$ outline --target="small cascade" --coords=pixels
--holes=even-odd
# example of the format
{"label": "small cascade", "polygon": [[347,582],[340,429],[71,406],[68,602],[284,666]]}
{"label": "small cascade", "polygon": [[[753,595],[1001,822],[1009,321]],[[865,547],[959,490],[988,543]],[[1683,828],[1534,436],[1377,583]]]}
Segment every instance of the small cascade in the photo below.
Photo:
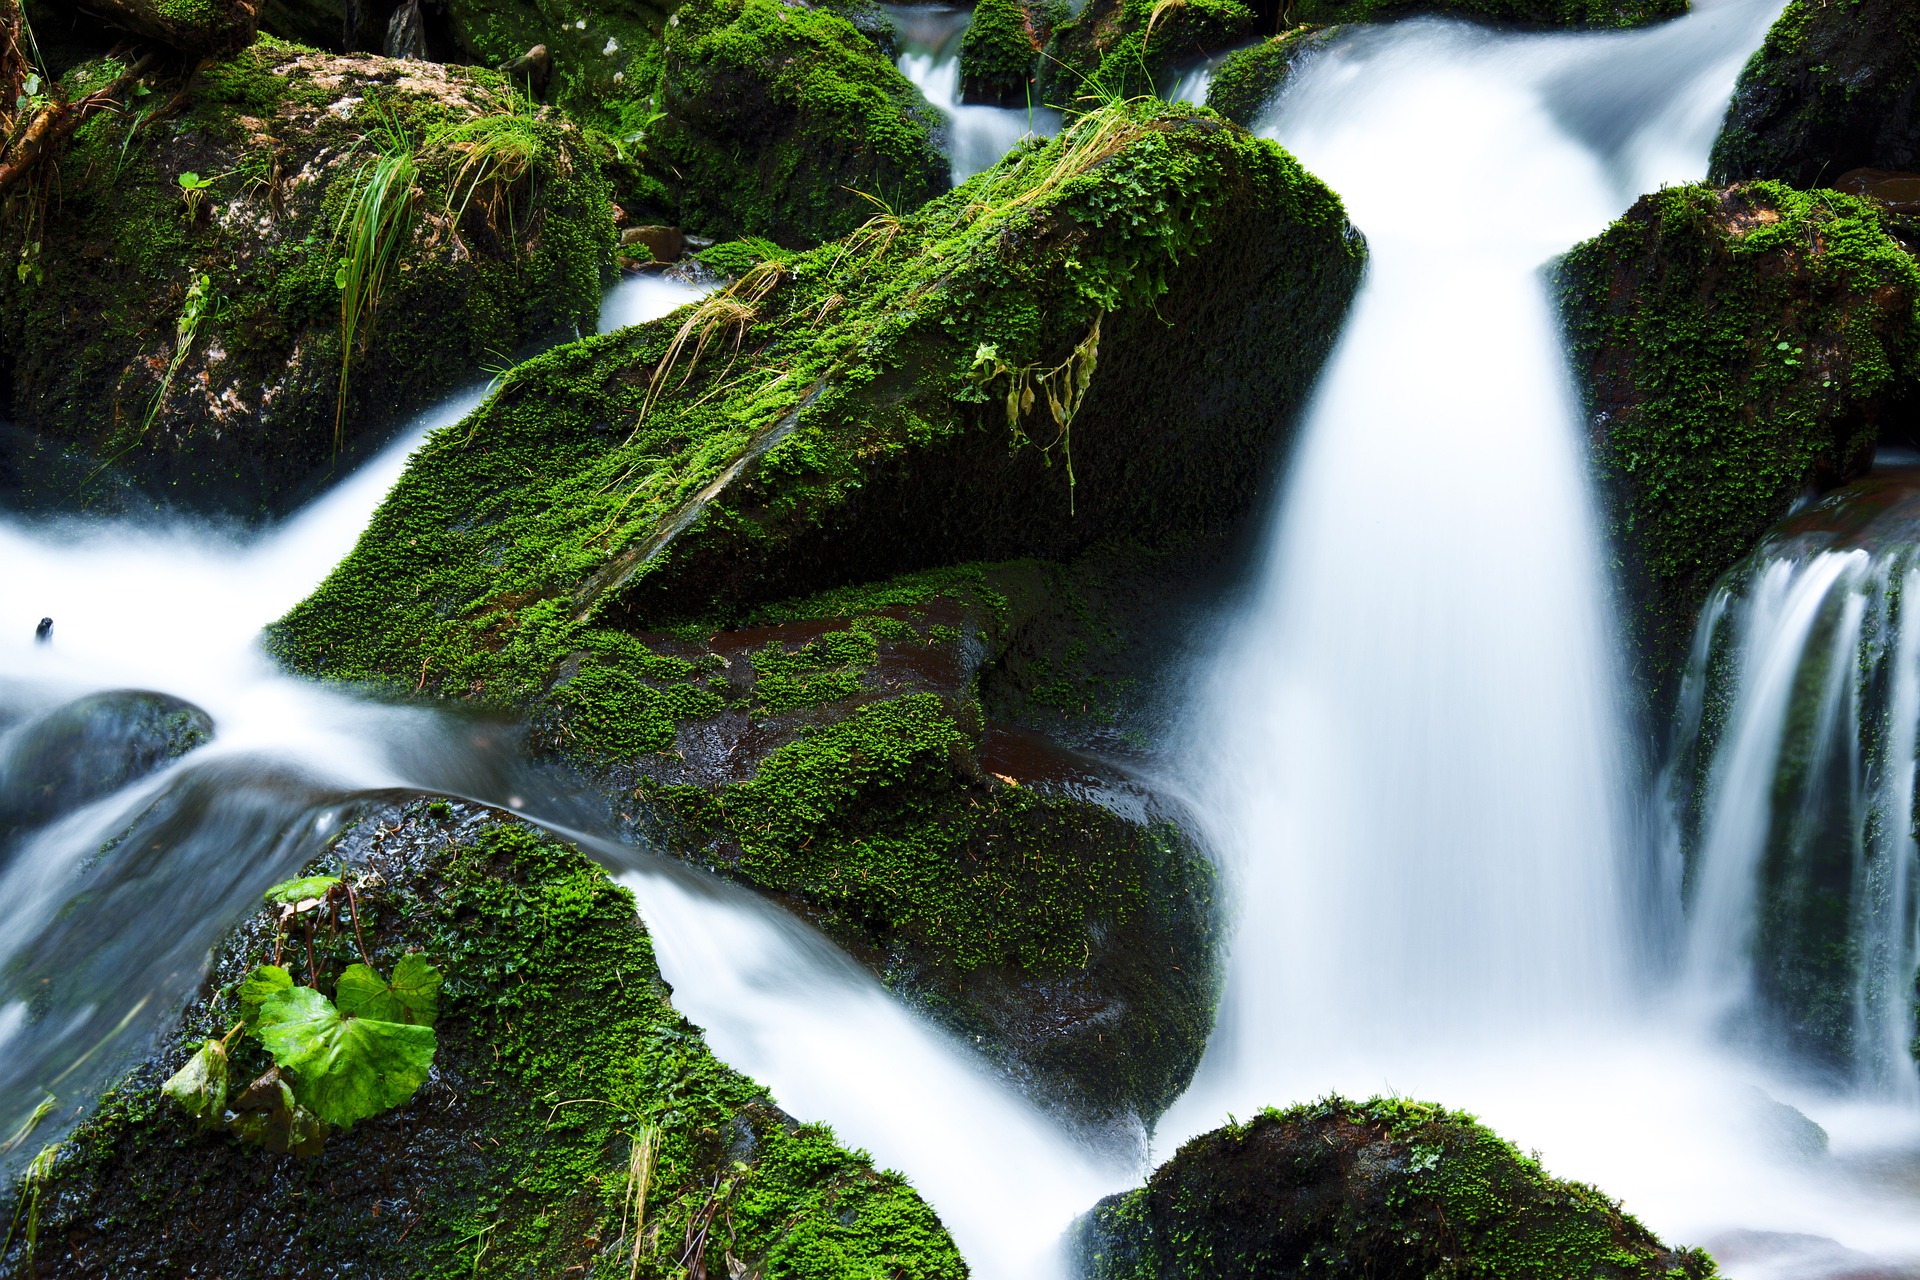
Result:
{"label": "small cascade", "polygon": [[1682,991],[1703,1017],[1791,1051],[1871,1094],[1920,1101],[1920,1081],[1911,1052],[1920,957],[1920,857],[1914,841],[1916,736],[1920,713],[1920,469],[1875,475],[1789,520],[1719,585],[1701,618],[1683,688],[1666,791],[1673,824],[1667,870],[1689,904]]}
{"label": "small cascade", "polygon": [[896,28],[899,68],[947,118],[945,146],[956,186],[993,165],[1026,135],[1049,136],[1060,128],[1060,112],[1038,105],[1026,109],[964,104],[961,98],[959,59],[961,41],[972,16],[972,9],[937,5],[886,6]]}

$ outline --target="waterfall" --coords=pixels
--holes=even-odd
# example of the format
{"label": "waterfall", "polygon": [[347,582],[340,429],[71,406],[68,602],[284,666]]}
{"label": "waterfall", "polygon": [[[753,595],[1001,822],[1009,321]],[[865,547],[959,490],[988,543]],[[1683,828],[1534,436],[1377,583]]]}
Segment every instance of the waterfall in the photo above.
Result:
{"label": "waterfall", "polygon": [[898,48],[897,66],[946,117],[945,151],[950,161],[955,186],[993,165],[1026,135],[1049,136],[1060,127],[1060,112],[1038,104],[1026,109],[964,104],[961,98],[959,59],[961,41],[972,15],[972,9],[932,4],[886,6],[893,20]]}
{"label": "waterfall", "polygon": [[1920,475],[1896,470],[1836,495],[1774,535],[1721,583],[1703,614],[1684,682],[1666,793],[1673,825],[1669,868],[1690,901],[1683,982],[1698,1015],[1828,1067],[1860,1091],[1920,1102],[1920,1082],[1909,1047],[1915,1033],[1914,987],[1920,959],[1916,906],[1920,864],[1914,839],[1916,729],[1920,727],[1920,618],[1912,606],[1920,587]]}

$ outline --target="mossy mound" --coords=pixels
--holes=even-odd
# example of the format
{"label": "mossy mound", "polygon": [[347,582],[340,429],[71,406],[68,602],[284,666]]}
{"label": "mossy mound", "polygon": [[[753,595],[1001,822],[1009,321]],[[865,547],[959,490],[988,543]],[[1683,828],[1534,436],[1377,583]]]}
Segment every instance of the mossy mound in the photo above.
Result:
{"label": "mossy mound", "polygon": [[1381,1280],[1418,1280],[1435,1275],[1495,1276],[1515,1280],[1704,1280],[1717,1272],[1704,1252],[1671,1250],[1595,1188],[1558,1180],[1468,1115],[1397,1098],[1357,1103],[1332,1096],[1324,1101],[1260,1115],[1189,1141],[1139,1189],[1106,1198],[1076,1226],[1074,1243],[1085,1280],[1288,1280],[1293,1277],[1366,1276]]}
{"label": "mossy mound", "polygon": [[[605,186],[576,129],[556,115],[534,113],[493,73],[410,61],[322,56],[265,37],[234,59],[202,68],[187,84],[149,80],[125,86],[125,111],[92,115],[65,148],[8,195],[0,248],[12,268],[0,279],[0,329],[9,350],[14,421],[37,438],[10,460],[31,505],[110,505],[124,481],[169,504],[258,516],[287,509],[412,411],[542,336],[592,327],[614,239]],[[411,157],[389,203],[402,211],[375,305],[361,317],[341,406],[342,286],[355,203],[389,150]],[[123,68],[105,60],[81,65],[67,76],[73,95],[111,82]]]}
{"label": "mossy mound", "polygon": [[876,201],[901,212],[914,209],[951,186],[949,165],[937,142],[943,119],[867,37],[839,14],[767,0],[691,0],[677,9],[657,54],[656,120],[645,131],[645,170],[659,180],[682,225],[716,239],[762,235],[790,248],[807,247],[848,234],[875,213]]}
{"label": "mossy mound", "polygon": [[1067,6],[1057,0],[1047,3],[1025,3],[1021,0],[979,0],[963,37],[958,60],[964,101],[1019,108],[1034,101],[1040,52],[1046,45],[1053,28],[1068,17]]}
{"label": "mossy mound", "polygon": [[1257,116],[1274,101],[1302,58],[1322,47],[1333,38],[1337,29],[1307,25],[1302,25],[1229,55],[1215,71],[1208,83],[1206,105],[1234,122],[1251,128]]}
{"label": "mossy mound", "polygon": [[90,12],[106,26],[138,39],[157,42],[196,57],[226,58],[251,45],[256,33],[258,0],[78,0],[77,7]]}
{"label": "mossy mound", "polygon": [[1902,0],[1793,0],[1770,30],[1763,45],[1744,68],[1710,159],[1709,180],[1717,185],[1753,179],[1780,179],[1804,188],[1832,182],[1852,169],[1867,167],[1899,171],[1920,168],[1920,124],[1913,113],[1920,88],[1920,10]]}
{"label": "mossy mound", "polygon": [[1832,192],[1803,193],[1773,182],[1723,189],[1689,185],[1646,196],[1604,234],[1573,249],[1556,267],[1560,303],[1589,414],[1592,448],[1639,668],[1660,707],[1690,643],[1697,614],[1712,586],[1811,485],[1827,486],[1864,472],[1884,416],[1915,375],[1920,269],[1885,229],[1884,214],[1869,202]]}
{"label": "mossy mound", "polygon": [[1259,21],[1255,9],[1237,0],[1183,0],[1162,8],[1157,0],[1089,0],[1077,17],[1057,25],[1044,53],[1039,85],[1044,102],[1067,107],[1102,98],[1152,95],[1177,61],[1227,50],[1253,30]]}
{"label": "mossy mound", "polygon": [[1627,28],[1680,15],[1688,10],[1688,0],[1299,0],[1292,8],[1293,21],[1317,24],[1382,21],[1419,14],[1438,14],[1528,28]]}
{"label": "mossy mound", "polygon": [[[630,1276],[653,1277],[742,1274],[812,1280],[871,1275],[958,1280],[967,1270],[936,1216],[902,1180],[837,1145],[826,1128],[795,1123],[756,1085],[720,1064],[670,1003],[631,897],[575,851],[507,816],[462,805],[417,802],[378,808],[349,830],[332,859],[364,869],[358,915],[380,970],[410,950],[424,953],[445,975],[433,1075],[405,1106],[329,1135],[320,1155],[302,1160],[199,1129],[158,1087],[202,1036],[220,1036],[237,1018],[238,981],[273,950],[270,912],[241,927],[219,951],[208,991],[188,1007],[168,1044],[106,1094],[63,1144],[33,1198],[37,1244],[29,1264],[20,1231],[2,1263],[13,1273],[56,1276],[404,1276],[541,1275]],[[627,1162],[635,1136],[650,1127],[659,1138],[641,1231],[632,1231]],[[346,920],[322,953],[325,971],[359,958]],[[250,1037],[236,1049],[235,1075],[243,1080],[271,1065]]]}

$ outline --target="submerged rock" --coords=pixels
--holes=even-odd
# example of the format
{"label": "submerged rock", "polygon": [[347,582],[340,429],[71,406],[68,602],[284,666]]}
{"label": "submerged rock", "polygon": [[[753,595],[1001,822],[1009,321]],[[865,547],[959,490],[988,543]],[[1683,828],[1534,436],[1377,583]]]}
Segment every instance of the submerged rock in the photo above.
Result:
{"label": "submerged rock", "polygon": [[[788,1118],[759,1086],[721,1065],[670,1002],[631,896],[575,851],[512,818],[473,806],[418,802],[378,807],[347,832],[325,866],[352,868],[362,931],[380,973],[409,951],[424,954],[443,974],[432,1076],[403,1106],[331,1134],[313,1159],[273,1153],[197,1124],[158,1088],[205,1036],[222,1036],[240,1015],[237,987],[255,963],[273,958],[274,911],[263,911],[219,948],[212,979],[156,1053],[118,1082],[4,1210],[13,1221],[34,1217],[37,1233],[13,1233],[0,1266],[39,1277],[220,1275],[691,1274],[813,1278],[882,1274],[916,1280],[961,1280],[966,1267],[934,1214],[903,1180],[838,1145],[828,1130]],[[361,958],[345,916],[320,931],[320,969],[330,975]],[[271,1065],[253,1036],[234,1042],[232,1079],[251,1080]],[[630,1150],[649,1131],[657,1138],[648,1183],[631,1186]]]}
{"label": "submerged rock", "polygon": [[1717,185],[1753,179],[1780,179],[1804,188],[1828,184],[1854,168],[1920,169],[1920,14],[1907,0],[1863,0],[1842,4],[1818,0],[1793,0],[1768,32],[1765,42],[1743,70],[1710,159],[1709,180]]}
{"label": "submerged rock", "polygon": [[210,739],[214,727],[211,717],[198,707],[168,695],[138,690],[93,694],[50,711],[0,736],[0,847],[15,832],[40,825],[79,808],[149,774]]}
{"label": "submerged rock", "polygon": [[[576,129],[556,116],[528,112],[498,75],[473,69],[313,54],[265,37],[236,58],[201,68],[186,84],[149,77],[123,86],[124,108],[89,117],[61,156],[31,178],[36,216],[8,222],[0,246],[15,269],[0,275],[0,328],[9,352],[14,423],[33,436],[6,461],[30,506],[114,505],[127,485],[174,505],[257,516],[287,509],[413,411],[531,340],[592,325],[614,238],[605,186]],[[70,95],[111,82],[125,68],[111,60],[84,64],[68,74]],[[353,341],[343,380],[343,330],[351,321]]]}
{"label": "submerged rock", "polygon": [[1574,248],[1556,267],[1561,307],[1588,410],[1592,453],[1628,603],[1625,612],[1641,673],[1654,691],[1665,691],[1685,655],[1697,613],[1718,576],[1733,565],[1809,487],[1835,484],[1865,472],[1875,441],[1917,373],[1914,304],[1920,297],[1920,269],[1886,230],[1885,215],[1867,201],[1831,192],[1806,194],[1772,182],[1720,190],[1692,185],[1645,196],[1603,235]]}
{"label": "submerged rock", "polygon": [[1717,1272],[1704,1252],[1668,1248],[1597,1189],[1552,1178],[1535,1162],[1466,1115],[1423,1103],[1378,1098],[1362,1103],[1335,1098],[1261,1115],[1190,1140],[1139,1189],[1106,1198],[1077,1224],[1072,1243],[1084,1280],[1285,1280],[1295,1277],[1364,1276],[1385,1280],[1413,1280],[1438,1275],[1486,1275],[1543,1280],[1704,1280]]}

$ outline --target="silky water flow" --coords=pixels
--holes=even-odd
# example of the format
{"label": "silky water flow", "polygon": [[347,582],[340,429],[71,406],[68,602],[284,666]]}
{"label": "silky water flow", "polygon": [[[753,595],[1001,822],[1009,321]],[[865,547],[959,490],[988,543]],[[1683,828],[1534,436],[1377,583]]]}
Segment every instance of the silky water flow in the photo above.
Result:
{"label": "silky water flow", "polygon": [[[1156,1129],[1155,1156],[1235,1115],[1327,1094],[1399,1093],[1473,1111],[1558,1175],[1599,1184],[1669,1239],[1709,1245],[1733,1275],[1838,1275],[1872,1257],[1920,1261],[1920,1113],[1883,1093],[1834,1088],[1739,1039],[1690,992],[1703,966],[1743,971],[1738,904],[1701,896],[1716,922],[1681,938],[1679,880],[1640,782],[1651,762],[1633,757],[1576,405],[1544,273],[1553,257],[1600,230],[1641,192],[1699,178],[1737,73],[1780,7],[1771,0],[1705,0],[1686,17],[1642,32],[1500,36],[1428,19],[1357,32],[1312,58],[1258,126],[1341,194],[1372,250],[1366,281],[1300,430],[1260,568],[1195,682],[1188,746],[1177,777],[1227,875],[1235,917],[1217,1028],[1194,1084]],[[1792,1104],[1827,1127],[1831,1152],[1812,1150]],[[1727,899],[1751,893],[1751,866],[1724,869]]]}
{"label": "silky water flow", "polygon": [[[1324,1094],[1395,1090],[1474,1110],[1561,1175],[1595,1181],[1676,1242],[1714,1245],[1733,1276],[1837,1275],[1862,1258],[1920,1259],[1920,1205],[1913,1198],[1920,1113],[1887,1090],[1815,1090],[1725,1040],[1707,1001],[1648,958],[1673,951],[1679,881],[1636,800],[1575,413],[1539,268],[1660,182],[1697,178],[1738,68],[1776,12],[1778,0],[1701,0],[1688,17],[1639,33],[1513,36],[1432,20],[1353,32],[1307,65],[1262,125],[1340,192],[1372,247],[1366,282],[1299,436],[1259,571],[1194,683],[1179,789],[1223,863],[1236,917],[1218,1031],[1192,1088],[1156,1128],[1155,1158],[1232,1115]],[[976,1275],[994,1280],[1061,1275],[1060,1235],[1074,1216],[1146,1170],[1077,1142],[803,923],[751,893],[586,830],[562,797],[502,753],[496,728],[359,700],[278,674],[257,647],[258,629],[309,592],[346,552],[418,439],[477,404],[478,389],[432,412],[411,434],[292,520],[253,536],[193,524],[0,519],[0,767],[57,706],[102,690],[151,688],[205,708],[216,725],[212,743],[0,847],[0,973],[53,990],[30,1019],[20,984],[0,996],[0,1122],[11,1126],[50,1090],[69,1117],[194,985],[211,942],[351,817],[356,796],[398,788],[468,795],[526,813],[575,838],[633,888],[675,998],[726,1061],[767,1085],[779,1103],[908,1174],[953,1231]],[[959,106],[953,52],[965,14],[936,32],[902,31],[902,67],[960,121],[947,135],[958,179],[984,166],[1028,129],[1027,114]],[[653,280],[610,295],[602,328],[656,316],[690,293]],[[1780,1143],[1778,1098],[1802,1107],[1832,1133],[1833,1154],[1814,1158]],[[1739,944],[1729,953],[1680,963],[1682,974],[1739,971]],[[56,618],[51,644],[31,638],[42,612]]]}

